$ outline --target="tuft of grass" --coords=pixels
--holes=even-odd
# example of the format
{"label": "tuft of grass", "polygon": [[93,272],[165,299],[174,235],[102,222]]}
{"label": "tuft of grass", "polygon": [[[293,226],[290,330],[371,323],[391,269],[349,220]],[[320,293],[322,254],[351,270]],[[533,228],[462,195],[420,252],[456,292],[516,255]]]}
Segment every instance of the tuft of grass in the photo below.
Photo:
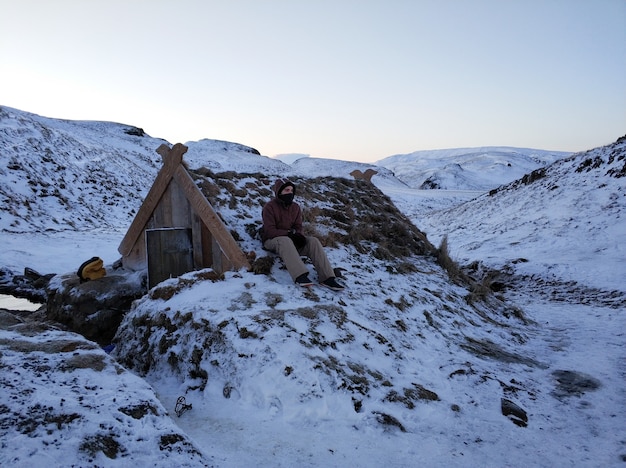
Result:
{"label": "tuft of grass", "polygon": [[374,414],[378,423],[384,426],[396,427],[402,432],[406,432],[406,430],[400,421],[395,417],[388,414],[377,411],[373,411],[372,414]]}
{"label": "tuft of grass", "polygon": [[443,237],[443,238],[437,251],[437,263],[448,273],[450,280],[458,284],[466,281],[465,275],[463,275],[459,266],[451,257],[449,253],[449,248],[447,235]]}

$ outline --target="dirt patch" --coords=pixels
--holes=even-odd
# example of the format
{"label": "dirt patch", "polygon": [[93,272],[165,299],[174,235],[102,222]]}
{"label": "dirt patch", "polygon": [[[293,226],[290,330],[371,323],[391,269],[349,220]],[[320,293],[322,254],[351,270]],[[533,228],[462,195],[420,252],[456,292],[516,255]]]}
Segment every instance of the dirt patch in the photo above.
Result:
{"label": "dirt patch", "polygon": [[597,379],[587,374],[575,371],[567,370],[557,370],[552,373],[552,376],[556,379],[555,388],[552,393],[555,397],[560,398],[575,396],[581,396],[590,391],[598,390],[601,386],[601,382]]}

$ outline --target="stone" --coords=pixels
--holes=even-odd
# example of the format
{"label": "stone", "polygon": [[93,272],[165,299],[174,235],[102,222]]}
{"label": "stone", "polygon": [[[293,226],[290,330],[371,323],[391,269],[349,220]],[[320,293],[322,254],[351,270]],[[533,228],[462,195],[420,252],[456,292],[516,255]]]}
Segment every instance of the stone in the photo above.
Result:
{"label": "stone", "polygon": [[145,272],[136,272],[120,268],[101,278],[81,283],[76,274],[58,275],[51,280],[47,290],[47,319],[63,324],[70,330],[80,334],[102,346],[110,344],[126,312],[130,310],[133,301],[146,294],[145,277]]}
{"label": "stone", "polygon": [[528,417],[526,411],[516,404],[510,400],[503,398],[501,400],[501,410],[503,415],[509,418],[512,422],[518,426],[522,427],[526,427],[528,424]]}

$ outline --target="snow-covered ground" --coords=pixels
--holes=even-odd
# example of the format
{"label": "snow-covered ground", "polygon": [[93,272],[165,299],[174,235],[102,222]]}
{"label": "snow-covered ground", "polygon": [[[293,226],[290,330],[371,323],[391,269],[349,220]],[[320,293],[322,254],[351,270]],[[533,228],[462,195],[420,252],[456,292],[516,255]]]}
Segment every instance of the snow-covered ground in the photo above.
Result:
{"label": "snow-covered ground", "polygon": [[[502,291],[504,316],[466,303],[466,289],[449,282],[428,259],[415,258],[417,272],[404,275],[389,273],[384,262],[372,258],[366,266],[347,248],[327,249],[332,263],[346,267],[347,290],[339,294],[316,287],[308,295],[293,285],[284,270],[275,265],[270,278],[246,272],[228,273],[226,282],[192,281],[193,274],[185,275],[191,284],[169,299],[145,297],[137,301],[125,327],[124,342],[111,355],[76,334],[30,326],[0,315],[0,466],[187,466],[358,467],[466,466],[621,467],[626,459],[626,317],[626,254],[620,240],[626,232],[624,178],[606,177],[607,168],[621,168],[608,154],[625,154],[624,142],[607,152],[599,149],[574,161],[554,165],[539,182],[503,187],[494,195],[468,189],[428,191],[411,189],[384,175],[372,180],[436,244],[447,235],[451,253],[463,263],[476,262],[509,271],[515,278],[514,287]],[[86,220],[82,228],[31,232],[0,231],[0,266],[19,272],[28,266],[43,274],[73,272],[84,259],[99,254],[109,265],[119,258],[117,248],[128,225],[89,227]],[[121,367],[135,341],[132,323],[139,329],[146,316],[172,321],[189,313],[194,317],[168,349],[184,354],[218,329],[226,339],[201,363],[209,374],[205,389],[189,389],[194,380],[169,368],[166,355],[144,377]],[[502,397],[525,409],[529,423],[523,428],[501,414]],[[312,176],[334,169],[327,159],[315,173],[312,157],[298,160]],[[220,157],[220,170],[244,170],[240,157]],[[127,205],[108,205],[109,219],[128,219]],[[177,417],[175,410],[180,395],[193,407]],[[602,171],[585,170],[585,160],[603,160]],[[259,171],[264,157],[252,155],[251,172]],[[154,341],[172,339],[164,331],[154,328]],[[154,350],[135,348],[138,361]],[[336,175],[350,170],[343,162],[337,162]],[[278,163],[271,171],[295,171]],[[174,278],[163,287],[178,285]]]}
{"label": "snow-covered ground", "polygon": [[396,177],[412,188],[454,190],[462,187],[468,190],[478,190],[485,191],[517,179],[530,172],[567,156],[572,153],[508,147],[481,147],[477,148],[462,148],[418,151],[413,153],[390,156],[375,163],[392,171]]}
{"label": "snow-covered ground", "polygon": [[[404,371],[429,383],[442,401],[421,404],[418,411],[399,410],[397,415],[408,427],[406,432],[384,427],[354,411],[345,410],[351,406],[347,395],[307,402],[296,415],[282,408],[280,401],[271,402],[277,375],[267,375],[259,368],[256,384],[268,393],[255,395],[259,401],[242,397],[225,399],[217,383],[203,392],[186,393],[183,383],[169,375],[151,379],[149,383],[174,424],[205,456],[204,461],[182,454],[147,451],[142,441],[172,430],[161,422],[124,429],[132,418],[112,420],[104,408],[96,413],[85,403],[71,409],[89,418],[94,428],[113,424],[121,426],[120,437],[135,463],[153,466],[202,466],[239,467],[243,466],[376,467],[445,466],[576,467],[623,466],[625,434],[625,323],[624,308],[549,301],[519,289],[506,295],[539,325],[522,328],[529,341],[519,348],[530,351],[542,364],[534,368],[520,364],[482,363],[483,369],[474,371],[462,354],[442,353],[446,347],[419,350],[419,368],[408,368]],[[73,251],[100,252],[106,257],[115,253],[120,237],[112,233],[84,236],[32,236],[28,238],[28,260],[24,261],[18,249],[5,251],[4,258],[15,264],[34,265],[42,271],[73,271],[76,257],[48,254],[69,245]],[[56,446],[43,432],[8,438],[4,432],[0,462],[13,466],[85,466],[85,458],[62,445]],[[127,374],[121,383],[115,376],[83,375],[85,389],[79,394],[91,400],[116,398],[127,405],[151,400],[145,381]],[[260,280],[247,275],[220,285],[218,291],[202,285],[179,299],[202,307],[210,294],[216,303],[229,303],[232,297],[241,293],[242,283]],[[528,413],[530,423],[524,429],[513,424],[500,413],[501,386],[505,384],[524,389],[518,400]],[[72,402],[72,396],[56,386],[67,372],[59,370],[37,388],[34,399],[50,407],[63,398]],[[554,370],[574,370],[591,380],[580,394],[560,396]],[[263,301],[266,294],[296,295],[291,284],[267,284],[250,291],[254,300]],[[46,367],[62,370],[66,354],[46,354]],[[126,466],[125,458],[110,460],[101,455],[93,460],[93,466]],[[19,388],[29,389],[33,375],[16,372],[12,379]],[[183,395],[192,408],[179,417],[175,416],[176,399]],[[418,191],[413,198],[413,208],[423,206],[426,212],[432,201]],[[570,255],[571,268],[589,263],[586,255]],[[494,242],[492,248],[506,258],[509,242]],[[11,365],[10,354],[3,350],[5,367]],[[91,428],[81,424],[75,437]],[[329,299],[349,301],[345,293]],[[449,409],[455,403],[463,409],[458,413]],[[538,264],[537,276],[544,275],[543,264]],[[2,339],[17,339],[3,330]],[[453,379],[440,379],[462,369]],[[404,202],[409,200],[409,191],[403,191]],[[90,387],[99,386],[95,397]],[[337,262],[342,255],[330,255]],[[499,344],[498,330],[493,340]],[[289,355],[280,358],[289,363]]]}

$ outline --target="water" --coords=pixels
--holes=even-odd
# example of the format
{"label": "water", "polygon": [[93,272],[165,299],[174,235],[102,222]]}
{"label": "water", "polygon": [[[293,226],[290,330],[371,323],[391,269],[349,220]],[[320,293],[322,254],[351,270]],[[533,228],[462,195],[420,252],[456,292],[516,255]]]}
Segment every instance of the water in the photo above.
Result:
{"label": "water", "polygon": [[29,311],[33,311],[38,310],[41,306],[41,304],[34,303],[26,299],[18,298],[8,295],[0,294],[0,309]]}

